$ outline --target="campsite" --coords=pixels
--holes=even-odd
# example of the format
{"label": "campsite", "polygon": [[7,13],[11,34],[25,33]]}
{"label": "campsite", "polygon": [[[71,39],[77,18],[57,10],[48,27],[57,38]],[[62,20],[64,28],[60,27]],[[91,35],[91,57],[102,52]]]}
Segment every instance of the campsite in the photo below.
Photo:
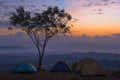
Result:
{"label": "campsite", "polygon": [[120,80],[120,0],[0,0],[0,80]]}
{"label": "campsite", "polygon": [[[29,53],[23,56],[12,54],[15,56],[10,55],[7,57],[9,57],[8,61],[4,61],[4,60],[6,60],[1,58],[5,56],[6,55],[2,55],[0,56],[1,60],[3,61],[6,63],[9,61],[10,64],[11,62],[11,66],[9,66],[9,64],[5,64],[5,65],[1,63],[2,65],[7,66],[2,68],[2,71],[0,71],[0,80],[20,80],[40,80],[38,79],[47,80],[62,80],[60,79],[67,80],[119,80],[120,78],[120,73],[118,64],[115,63],[117,62],[111,62],[111,61],[111,59],[113,59],[113,61],[120,60],[119,57],[120,55],[116,54],[116,56],[114,53],[114,55],[116,58],[110,58],[113,56],[113,54],[111,54],[105,53],[107,54],[101,53],[96,53],[90,52],[84,53],[80,53],[76,52],[78,53],[66,54],[58,54],[46,55],[44,59],[43,69],[41,70],[37,69],[37,62],[34,62],[37,60],[33,57],[36,57],[36,55],[31,55],[27,56],[28,54],[32,54],[30,53]],[[106,58],[104,59],[108,59],[107,63],[110,63],[107,65],[106,63],[102,63],[106,61],[107,60],[103,60],[103,56]],[[12,63],[17,57],[17,62],[16,60],[14,65],[14,63]],[[114,67],[111,66],[111,63],[114,65]],[[33,61],[28,61],[28,60],[32,60]],[[23,53],[24,54],[27,52]],[[90,57],[87,57],[88,56]]]}
{"label": "campsite", "polygon": [[120,72],[111,72],[107,70],[103,69],[99,63],[93,59],[89,58],[83,58],[83,59],[78,61],[77,65],[74,66],[74,69],[71,65],[64,61],[59,61],[53,65],[54,66],[50,69],[52,70],[40,70],[35,67],[31,62],[23,62],[17,65],[16,66],[14,70],[12,71],[6,71],[0,72],[0,80],[17,80],[15,79],[20,80],[40,80],[38,79],[47,80],[62,80],[60,79],[65,80],[119,80],[120,78],[119,76]]}

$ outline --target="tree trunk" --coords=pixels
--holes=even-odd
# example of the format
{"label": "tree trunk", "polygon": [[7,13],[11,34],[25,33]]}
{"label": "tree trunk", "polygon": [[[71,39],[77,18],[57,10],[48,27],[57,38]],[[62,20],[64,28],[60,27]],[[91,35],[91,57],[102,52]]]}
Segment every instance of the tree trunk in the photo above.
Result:
{"label": "tree trunk", "polygon": [[40,69],[41,71],[42,67],[42,57],[39,57],[39,62],[38,69]]}
{"label": "tree trunk", "polygon": [[47,42],[49,41],[47,39],[44,43],[43,47],[42,48],[40,52],[40,47],[37,45],[36,45],[38,50],[39,56],[39,60],[38,69],[42,70],[40,69],[42,69],[42,61],[44,54]]}
{"label": "tree trunk", "polygon": [[38,56],[39,54],[38,58],[39,56],[38,65],[38,69],[40,69],[41,71],[42,65],[42,58],[40,49],[38,45],[36,45],[36,46],[38,50]]}
{"label": "tree trunk", "polygon": [[41,71],[42,67],[42,60],[44,55],[45,47],[43,47],[42,53],[40,57],[39,55],[39,65],[38,69],[40,69]]}
{"label": "tree trunk", "polygon": [[[45,52],[46,44],[47,44],[47,41],[45,41],[44,45],[43,45],[42,53],[41,53],[41,56],[39,56],[39,66],[38,69],[40,69],[41,70],[42,69],[42,59],[43,59],[44,53]],[[39,50],[39,49],[38,49]],[[40,51],[39,52],[40,52]]]}

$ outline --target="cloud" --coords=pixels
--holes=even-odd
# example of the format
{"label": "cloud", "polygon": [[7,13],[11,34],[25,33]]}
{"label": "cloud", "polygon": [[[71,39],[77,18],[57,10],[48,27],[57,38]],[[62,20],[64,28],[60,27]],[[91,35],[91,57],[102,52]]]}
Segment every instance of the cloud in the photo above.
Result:
{"label": "cloud", "polygon": [[[59,39],[55,38],[49,41],[48,46],[47,44],[47,49],[45,50],[60,51],[71,51],[69,52],[75,51],[73,52],[80,51],[78,52],[85,51],[91,51],[106,52],[118,52],[119,54],[120,48],[120,42],[119,44],[120,38],[120,34],[113,34],[118,36],[115,37],[111,36],[97,36],[93,38],[88,37],[86,34],[84,34],[80,37],[74,37],[68,36],[64,37],[63,35],[63,37],[59,37]],[[0,43],[2,47],[2,45],[7,46],[9,46],[7,45],[12,46],[12,45],[15,46],[19,46],[27,48],[34,50],[36,50],[34,45],[30,38],[28,37],[29,36],[25,37],[20,36],[23,34],[20,33],[18,33],[15,35],[1,36],[0,39]]]}
{"label": "cloud", "polygon": [[0,27],[9,27],[10,25],[10,23],[8,21],[0,20]]}
{"label": "cloud", "polygon": [[26,0],[21,0],[19,1],[24,2]]}
{"label": "cloud", "polygon": [[[104,25],[106,23],[111,25],[111,23],[118,24],[119,19],[118,17],[120,16],[116,16],[120,11],[118,10],[119,6],[118,3],[119,5],[120,0],[68,0],[70,1],[66,0],[2,0],[0,1],[2,5],[0,5],[1,12],[0,15],[0,27],[8,27],[9,25],[8,20],[9,22],[9,13],[15,11],[16,8],[22,5],[23,6],[24,6],[26,10],[34,12],[39,12],[43,9],[46,9],[46,6],[51,5],[57,5],[61,8],[65,8],[66,11],[72,15],[73,19],[73,25],[74,23],[75,27],[79,27],[81,28],[76,31],[73,32],[77,35],[85,34],[89,35],[87,34],[103,35],[102,31],[105,31],[104,29],[102,30],[99,26],[95,33],[95,30],[92,30],[93,27],[94,29],[94,26],[103,24]],[[106,32],[112,32],[107,26],[108,30],[107,29]],[[120,32],[118,31],[118,29],[116,33]],[[89,27],[92,27],[91,30]],[[106,26],[103,27],[106,28]],[[114,26],[113,24],[112,27]],[[82,28],[85,27],[87,28]],[[100,29],[99,31],[97,30]],[[90,31],[85,31],[88,30]],[[102,21],[104,22],[101,22]],[[84,24],[86,25],[83,25]]]}
{"label": "cloud", "polygon": [[15,30],[8,30],[8,29],[4,27],[5,28],[1,27],[3,28],[0,28],[0,36],[5,36],[14,35],[18,35],[16,34],[22,31],[17,29]]}
{"label": "cloud", "polygon": [[[71,0],[69,1],[65,0],[66,9],[69,10],[70,9],[71,10],[75,9],[73,10],[78,10],[79,9],[80,10],[88,7],[89,9],[89,7],[92,8],[94,8],[92,7],[99,9],[97,8],[102,8],[100,9],[105,8],[106,8],[110,6],[119,5],[120,5],[119,1],[120,3],[120,0],[78,0],[74,1],[76,0]],[[102,11],[101,13],[103,13]],[[94,11],[94,10],[93,9],[93,11]],[[99,11],[99,13],[100,13],[100,12]]]}
{"label": "cloud", "polygon": [[[29,46],[27,45],[31,44],[31,47],[35,45],[32,45],[32,41],[28,38],[27,39],[23,36],[19,36],[21,35],[19,33],[15,35],[11,34],[13,35],[0,36],[0,43],[1,45],[0,46],[19,46],[29,48]],[[26,43],[26,44],[25,45],[25,43]]]}
{"label": "cloud", "polygon": [[109,0],[103,0],[101,1],[108,2],[109,2]]}
{"label": "cloud", "polygon": [[0,5],[3,5],[5,2],[4,1],[0,1]]}
{"label": "cloud", "polygon": [[99,8],[100,9],[94,9],[94,11],[98,14],[104,14],[103,10]]}
{"label": "cloud", "polygon": [[119,37],[120,37],[120,33],[116,34],[111,34],[111,36],[116,37],[114,38]]}
{"label": "cloud", "polygon": [[1,6],[6,10],[8,10],[10,8],[6,5]]}

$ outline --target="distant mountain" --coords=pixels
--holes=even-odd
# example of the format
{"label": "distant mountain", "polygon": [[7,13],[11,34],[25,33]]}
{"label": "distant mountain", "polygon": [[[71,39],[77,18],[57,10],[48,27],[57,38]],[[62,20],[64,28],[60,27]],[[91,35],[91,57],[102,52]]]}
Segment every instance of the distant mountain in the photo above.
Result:
{"label": "distant mountain", "polygon": [[72,55],[77,57],[78,56],[80,58],[88,57],[93,58],[97,60],[106,60],[104,59],[114,61],[120,61],[120,54],[118,53],[108,53],[94,52],[74,52],[76,53],[72,53]]}
{"label": "distant mountain", "polygon": [[0,46],[0,50],[10,50],[13,49],[11,50],[16,49],[24,49],[26,48],[15,46]]}
{"label": "distant mountain", "polygon": [[46,68],[52,67],[51,66],[55,63],[60,60],[62,60],[66,61],[71,64],[84,58],[88,57],[94,59],[100,63],[100,65],[104,68],[108,70],[120,70],[120,54],[112,53],[105,53],[91,52],[74,52],[76,53],[68,54],[59,54],[47,55],[45,56],[43,61],[45,62],[42,64],[46,65],[48,62],[50,66],[46,66]]}
{"label": "distant mountain", "polygon": [[[114,70],[112,71],[119,70],[120,70],[120,54],[112,53],[105,53],[89,52],[78,52],[66,54],[61,54],[61,52],[54,52],[54,54],[46,55],[44,56],[43,61],[43,68],[46,69],[50,70],[54,65],[57,61],[65,61],[71,64],[76,62],[82,59],[87,57],[95,59],[95,60],[99,62],[102,67],[108,70]],[[15,52],[15,55],[13,52],[9,52],[9,54],[0,54],[0,70],[4,70],[8,69],[12,70],[16,65],[17,64],[23,61],[27,61],[28,60],[34,62],[34,63],[37,67],[38,63],[38,57],[36,52],[27,52],[24,50],[26,52]],[[13,47],[14,49],[17,47]]]}
{"label": "distant mountain", "polygon": [[83,52],[85,53],[80,52],[77,52],[72,54],[73,56],[77,56],[75,57],[80,59],[83,58],[88,57],[92,58],[96,60],[100,63],[102,67],[108,70],[120,70],[120,54],[114,53],[107,53],[93,52]]}
{"label": "distant mountain", "polygon": [[113,61],[104,59],[104,60],[97,61],[101,64],[101,66],[108,70],[114,70],[112,71],[119,70],[120,70],[120,61]]}

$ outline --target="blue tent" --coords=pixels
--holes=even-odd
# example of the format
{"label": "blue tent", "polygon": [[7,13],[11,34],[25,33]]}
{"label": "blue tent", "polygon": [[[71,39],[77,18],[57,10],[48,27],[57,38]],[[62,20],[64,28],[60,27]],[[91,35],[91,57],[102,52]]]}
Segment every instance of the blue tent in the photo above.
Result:
{"label": "blue tent", "polygon": [[37,70],[33,64],[29,62],[23,62],[21,63],[15,67],[14,71],[13,72],[21,73],[25,73],[36,72]]}
{"label": "blue tent", "polygon": [[71,72],[72,70],[70,66],[65,62],[64,61],[60,61],[56,63],[51,70],[51,72]]}

